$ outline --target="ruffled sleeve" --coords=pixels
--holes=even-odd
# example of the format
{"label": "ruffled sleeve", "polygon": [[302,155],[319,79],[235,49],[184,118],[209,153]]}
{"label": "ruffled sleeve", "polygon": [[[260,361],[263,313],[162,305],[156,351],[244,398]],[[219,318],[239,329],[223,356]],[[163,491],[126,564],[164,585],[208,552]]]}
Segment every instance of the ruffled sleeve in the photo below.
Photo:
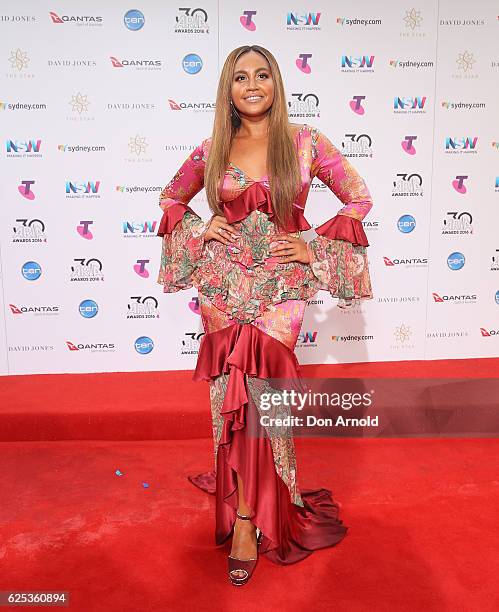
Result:
{"label": "ruffled sleeve", "polygon": [[338,198],[344,205],[336,215],[315,229],[317,236],[307,244],[312,272],[322,284],[322,288],[328,290],[333,297],[339,297],[339,307],[350,306],[355,300],[372,298],[372,293],[366,248],[369,244],[361,222],[373,206],[372,198],[364,181],[345,156],[316,128],[312,128],[311,133],[312,160],[311,167],[311,177],[317,176]]}
{"label": "ruffled sleeve", "polygon": [[204,186],[204,171],[206,159],[206,141],[202,142],[188,157],[170,181],[161,192],[159,204],[163,212],[158,233],[162,240],[161,258],[158,283],[164,285],[164,292],[170,293],[193,287],[191,275],[201,257],[204,244],[204,237],[212,218],[205,222],[199,216],[188,204],[192,199]]}

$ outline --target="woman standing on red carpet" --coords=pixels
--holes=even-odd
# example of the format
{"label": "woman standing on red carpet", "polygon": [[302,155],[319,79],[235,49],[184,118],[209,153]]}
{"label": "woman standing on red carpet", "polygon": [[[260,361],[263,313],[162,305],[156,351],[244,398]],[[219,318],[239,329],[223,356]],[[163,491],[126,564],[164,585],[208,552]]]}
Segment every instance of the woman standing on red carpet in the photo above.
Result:
{"label": "woman standing on red carpet", "polygon": [[[290,124],[280,70],[274,56],[262,46],[239,46],[227,56],[219,81],[212,136],[198,145],[160,194],[163,215],[158,233],[163,239],[159,281],[167,293],[197,287],[204,330],[193,380],[209,381],[214,444],[214,470],[188,478],[201,489],[216,495],[215,544],[221,544],[233,536],[228,563],[231,583],[242,586],[251,577],[259,552],[276,563],[289,564],[301,560],[319,548],[335,545],[345,536],[347,528],[338,517],[338,507],[329,489],[299,489],[292,429],[264,427],[260,422],[262,393],[275,392],[268,379],[299,379],[299,366],[294,352],[307,301],[321,289],[340,299],[339,306],[348,308],[355,300],[372,298],[366,247],[368,242],[361,222],[373,204],[364,181],[337,148],[319,130],[311,126]],[[317,236],[307,244],[299,234],[311,227],[303,215],[312,177],[317,176],[344,204],[340,212],[316,229]],[[187,203],[204,187],[213,216],[205,223]]]}

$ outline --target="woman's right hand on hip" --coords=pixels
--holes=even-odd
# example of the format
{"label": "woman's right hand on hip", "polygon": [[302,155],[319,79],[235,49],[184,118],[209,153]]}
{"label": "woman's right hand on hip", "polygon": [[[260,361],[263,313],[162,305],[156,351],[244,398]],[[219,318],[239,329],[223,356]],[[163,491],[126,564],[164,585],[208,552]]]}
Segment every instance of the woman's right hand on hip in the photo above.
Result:
{"label": "woman's right hand on hip", "polygon": [[219,241],[226,245],[232,242],[236,242],[238,237],[240,236],[228,222],[224,216],[218,215],[214,215],[204,237],[205,242],[212,239]]}

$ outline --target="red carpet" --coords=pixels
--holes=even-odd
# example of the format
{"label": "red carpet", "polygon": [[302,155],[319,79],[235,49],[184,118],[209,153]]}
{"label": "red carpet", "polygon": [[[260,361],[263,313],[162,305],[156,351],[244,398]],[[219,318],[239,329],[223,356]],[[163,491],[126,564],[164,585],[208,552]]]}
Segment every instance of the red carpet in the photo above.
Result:
{"label": "red carpet", "polygon": [[[72,611],[255,610],[300,610],[307,608],[346,611],[386,610],[485,611],[499,610],[499,525],[499,441],[495,439],[324,439],[296,439],[300,483],[304,486],[328,486],[342,505],[340,514],[350,531],[337,547],[317,551],[302,563],[280,567],[262,558],[250,583],[238,591],[225,578],[227,548],[213,546],[214,499],[187,482],[186,475],[209,469],[212,460],[207,385],[189,383],[191,372],[163,373],[14,377],[0,379],[1,430],[4,441],[0,445],[0,590],[69,590]],[[497,377],[498,359],[304,367],[303,376],[442,376]],[[100,430],[108,440],[77,440]],[[159,430],[171,434],[157,440]],[[182,389],[189,398],[179,398]],[[113,420],[117,423],[113,441]]]}
{"label": "red carpet", "polygon": [[[194,383],[192,379],[193,371],[163,372],[45,375],[0,377],[0,440],[54,440],[93,439],[128,440],[206,438],[211,436],[207,382]],[[339,378],[343,377],[428,378],[499,378],[499,359],[485,358],[479,359],[389,362],[325,365],[305,365],[301,368],[303,377]]]}

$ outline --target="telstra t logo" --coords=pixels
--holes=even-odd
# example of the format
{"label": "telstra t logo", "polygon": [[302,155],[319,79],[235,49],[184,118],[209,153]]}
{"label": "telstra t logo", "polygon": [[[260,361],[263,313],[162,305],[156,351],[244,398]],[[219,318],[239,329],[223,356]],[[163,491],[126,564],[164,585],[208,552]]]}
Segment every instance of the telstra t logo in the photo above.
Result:
{"label": "telstra t logo", "polygon": [[148,278],[149,276],[149,272],[146,268],[146,264],[147,264],[151,261],[148,259],[142,259],[137,261],[136,265],[135,263],[133,267],[133,268],[136,273],[143,278]]}
{"label": "telstra t logo", "polygon": [[468,179],[468,175],[456,175],[455,180],[452,181],[452,185],[457,192],[461,194],[465,194],[467,191],[464,181]]}
{"label": "telstra t logo", "polygon": [[19,186],[18,185],[18,190],[21,195],[27,199],[31,201],[35,199],[35,195],[33,191],[31,191],[31,186],[35,184],[35,181],[31,180],[23,180]]}
{"label": "telstra t logo", "polygon": [[188,304],[190,310],[196,314],[200,315],[200,309],[199,298],[194,296]]}
{"label": "telstra t logo", "polygon": [[311,68],[309,64],[308,65],[308,61],[312,56],[312,54],[308,53],[302,53],[298,55],[298,59],[296,61],[296,65],[300,71],[301,71],[306,74],[310,74],[311,72]]}
{"label": "telstra t logo", "polygon": [[411,155],[415,155],[416,154],[416,150],[413,144],[413,143],[417,138],[417,136],[408,135],[410,136],[405,136],[404,140],[401,143],[403,150],[407,153]]}
{"label": "telstra t logo", "polygon": [[349,105],[352,111],[359,115],[363,115],[365,113],[365,109],[362,105],[362,101],[366,99],[366,96],[356,95],[352,97],[353,98],[349,101]]}
{"label": "telstra t logo", "polygon": [[91,220],[82,220],[78,226],[76,227],[78,233],[81,237],[86,239],[89,240],[93,239],[93,235],[91,231],[89,230],[89,226],[95,223]]}
{"label": "telstra t logo", "polygon": [[256,25],[252,20],[253,16],[257,15],[257,11],[243,11],[243,15],[240,18],[240,22],[243,27],[248,30],[252,32],[256,30]]}

